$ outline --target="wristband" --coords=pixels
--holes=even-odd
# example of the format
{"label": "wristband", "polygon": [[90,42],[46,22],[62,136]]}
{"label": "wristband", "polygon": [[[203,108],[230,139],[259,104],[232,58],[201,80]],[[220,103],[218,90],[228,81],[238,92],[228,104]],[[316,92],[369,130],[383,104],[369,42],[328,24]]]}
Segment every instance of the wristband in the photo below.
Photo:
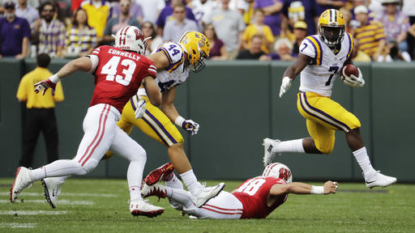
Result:
{"label": "wristband", "polygon": [[60,78],[56,75],[58,74],[55,74],[49,78],[51,82],[54,82],[52,83],[57,84],[60,80]]}
{"label": "wristband", "polygon": [[311,190],[311,194],[324,194],[324,187],[322,186],[312,186]]}
{"label": "wristband", "polygon": [[183,123],[185,120],[182,116],[178,116],[175,120],[175,124],[180,127],[182,127]]}

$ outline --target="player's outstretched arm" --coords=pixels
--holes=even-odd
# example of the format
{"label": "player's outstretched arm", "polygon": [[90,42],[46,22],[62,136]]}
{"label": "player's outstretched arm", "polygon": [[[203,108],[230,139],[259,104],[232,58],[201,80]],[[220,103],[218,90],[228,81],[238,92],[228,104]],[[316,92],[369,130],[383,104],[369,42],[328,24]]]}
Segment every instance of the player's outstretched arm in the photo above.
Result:
{"label": "player's outstretched arm", "polygon": [[309,64],[312,59],[312,58],[306,55],[300,53],[296,62],[290,66],[286,69],[283,75],[282,84],[280,88],[279,98],[280,97],[281,98],[283,94],[285,94],[291,86],[292,81],[293,81],[300,72]]}
{"label": "player's outstretched arm", "polygon": [[93,67],[91,59],[87,57],[83,57],[71,61],[63,66],[57,73],[47,79],[42,81],[35,84],[34,85],[36,94],[37,93],[38,93],[42,90],[43,90],[42,94],[44,95],[47,89],[51,87],[52,93],[54,96],[55,89],[57,84],[60,80],[73,73],[77,71],[83,71],[87,72],[91,71],[92,67]]}
{"label": "player's outstretched arm", "polygon": [[338,187],[338,183],[336,182],[328,181],[323,185],[325,186],[313,186],[305,183],[299,182],[295,182],[288,184],[276,184],[271,188],[270,193],[272,195],[278,196],[279,195],[292,193],[295,194],[324,194],[324,195],[332,193],[336,193]]}

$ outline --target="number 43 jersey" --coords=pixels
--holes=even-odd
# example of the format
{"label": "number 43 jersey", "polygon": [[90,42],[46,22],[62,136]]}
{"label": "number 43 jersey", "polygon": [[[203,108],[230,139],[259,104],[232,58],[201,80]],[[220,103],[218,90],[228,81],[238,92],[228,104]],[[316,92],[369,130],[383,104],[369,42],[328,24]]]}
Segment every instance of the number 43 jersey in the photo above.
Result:
{"label": "number 43 jersey", "polygon": [[90,105],[91,106],[101,103],[109,104],[118,109],[120,113],[121,113],[124,106],[131,97],[135,95],[143,79],[148,76],[156,78],[157,74],[156,68],[153,62],[147,58],[143,56],[133,52],[124,51],[110,46],[102,46],[97,48],[96,48],[90,56],[93,67],[92,71],[94,72],[96,86],[93,95]]}
{"label": "number 43 jersey", "polygon": [[247,180],[242,184],[234,191],[232,193],[235,197],[239,199],[243,206],[243,212],[241,218],[266,218],[270,213],[287,200],[288,194],[280,196],[274,203],[270,208],[267,204],[269,194],[271,189],[273,185],[278,184],[286,184],[285,180],[272,177],[264,177],[260,176]]}
{"label": "number 43 jersey", "polygon": [[300,76],[301,78],[300,91],[305,92],[313,92],[323,96],[327,96],[330,97],[332,93],[333,84],[335,80],[339,75],[344,64],[350,57],[352,53],[354,45],[352,36],[348,33],[345,33],[343,40],[341,42],[341,48],[336,54],[322,41],[319,35],[313,35],[305,38],[300,46],[299,52],[312,58],[312,62],[301,72]]}

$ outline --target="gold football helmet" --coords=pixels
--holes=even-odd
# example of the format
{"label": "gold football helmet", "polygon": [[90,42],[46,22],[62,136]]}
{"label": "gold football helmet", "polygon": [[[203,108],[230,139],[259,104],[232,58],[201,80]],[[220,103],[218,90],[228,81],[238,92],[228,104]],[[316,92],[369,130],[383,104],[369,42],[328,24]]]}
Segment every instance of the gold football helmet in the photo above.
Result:
{"label": "gold football helmet", "polygon": [[328,9],[322,13],[319,19],[318,26],[318,28],[320,36],[326,44],[330,47],[334,47],[340,43],[344,37],[345,27],[345,21],[343,16],[341,12],[337,10],[333,9]]}
{"label": "gold football helmet", "polygon": [[195,31],[189,31],[185,32],[179,41],[180,44],[187,54],[191,67],[192,71],[197,73],[202,70],[206,66],[203,60],[209,58],[210,48],[210,44],[207,38],[202,33]]}

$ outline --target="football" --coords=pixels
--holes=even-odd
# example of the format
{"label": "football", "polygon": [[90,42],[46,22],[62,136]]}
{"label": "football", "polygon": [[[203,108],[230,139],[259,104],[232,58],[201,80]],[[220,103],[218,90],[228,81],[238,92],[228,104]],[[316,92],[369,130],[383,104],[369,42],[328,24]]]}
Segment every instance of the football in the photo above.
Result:
{"label": "football", "polygon": [[351,77],[349,76],[352,75],[352,74],[357,77],[359,76],[359,72],[356,66],[355,66],[351,64],[347,64],[342,68],[341,79],[344,80],[345,76]]}

